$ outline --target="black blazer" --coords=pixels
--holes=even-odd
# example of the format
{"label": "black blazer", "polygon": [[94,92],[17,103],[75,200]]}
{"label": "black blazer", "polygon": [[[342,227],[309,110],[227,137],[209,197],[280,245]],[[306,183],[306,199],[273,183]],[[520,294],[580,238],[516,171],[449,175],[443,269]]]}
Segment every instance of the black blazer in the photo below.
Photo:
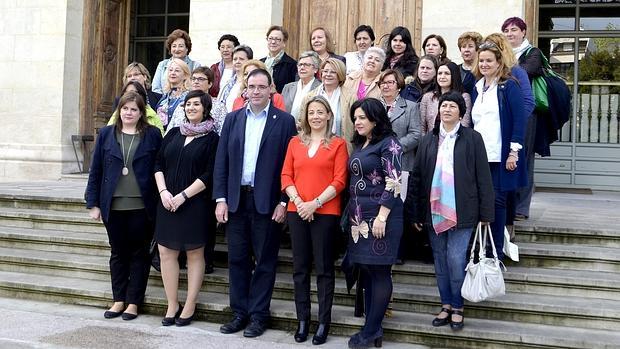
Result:
{"label": "black blazer", "polygon": [[[113,197],[123,166],[123,157],[115,135],[115,125],[105,127],[100,130],[92,157],[92,161],[86,191],[86,208],[100,207],[103,221],[107,222]],[[148,126],[144,131],[132,162],[133,169],[139,186],[147,213],[150,219],[154,219],[157,200],[157,192],[154,177],[154,167],[157,154],[161,145],[162,139],[160,130],[152,126]]]}
{"label": "black blazer", "polygon": [[[268,111],[266,123],[262,136],[255,170],[254,197],[256,209],[260,214],[271,214],[280,200],[287,200],[282,193],[280,182],[281,172],[289,141],[297,132],[294,118],[289,114],[276,108],[271,104]],[[242,108],[227,115],[221,132],[215,161],[213,199],[226,198],[229,212],[236,212],[239,204],[244,151],[246,120],[246,108]]]}
{"label": "black blazer", "polygon": [[[277,64],[273,66],[273,72],[272,74],[274,83],[276,87],[277,92],[280,93],[286,84],[296,80],[297,76],[297,62],[285,53],[284,53],[281,59]],[[265,62],[266,56],[259,61]]]}
{"label": "black blazer", "polygon": [[[457,229],[475,227],[479,221],[491,222],[494,220],[495,206],[494,190],[484,143],[481,135],[471,128],[461,126],[457,132],[457,137],[454,148],[454,173],[457,219]],[[414,162],[414,167],[409,179],[407,197],[405,206],[407,214],[416,223],[432,224],[430,208],[430,192],[437,158],[439,135],[439,130],[437,126],[433,131],[424,136],[420,142]]]}

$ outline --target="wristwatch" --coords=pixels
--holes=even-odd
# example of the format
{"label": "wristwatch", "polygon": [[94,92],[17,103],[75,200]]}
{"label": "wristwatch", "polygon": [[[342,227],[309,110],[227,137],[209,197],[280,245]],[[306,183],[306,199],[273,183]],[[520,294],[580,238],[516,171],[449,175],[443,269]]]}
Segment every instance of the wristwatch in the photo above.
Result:
{"label": "wristwatch", "polygon": [[377,214],[377,218],[380,222],[385,223],[387,221],[387,217],[386,217],[383,215],[379,214],[378,216]]}

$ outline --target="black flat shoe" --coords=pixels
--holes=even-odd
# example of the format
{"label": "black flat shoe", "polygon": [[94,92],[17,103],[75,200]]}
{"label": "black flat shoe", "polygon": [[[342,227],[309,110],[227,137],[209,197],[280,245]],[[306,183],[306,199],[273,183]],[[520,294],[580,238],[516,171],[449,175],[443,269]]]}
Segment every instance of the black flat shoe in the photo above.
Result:
{"label": "black flat shoe", "polygon": [[104,318],[109,319],[115,318],[120,316],[124,313],[122,312],[116,312],[108,310],[104,312]]}
{"label": "black flat shoe", "polygon": [[294,336],[294,338],[297,343],[301,343],[306,341],[309,333],[310,322],[308,321],[299,321],[297,330]]}
{"label": "black flat shoe", "polygon": [[163,326],[170,326],[175,325],[175,319],[180,317],[181,312],[182,314],[183,307],[179,304],[178,310],[177,311],[174,316],[175,317],[164,317],[161,322]]}
{"label": "black flat shoe", "polygon": [[321,345],[325,343],[327,339],[329,332],[330,326],[329,322],[324,324],[319,324],[319,325],[315,334],[313,337],[312,342],[313,345]]}
{"label": "black flat shoe", "polygon": [[177,327],[181,327],[185,326],[190,325],[194,317],[194,314],[191,315],[191,316],[187,318],[183,318],[179,317],[175,319],[175,323]]}
{"label": "black flat shoe", "polygon": [[266,330],[267,326],[266,322],[261,321],[257,320],[252,320],[243,333],[243,336],[249,338],[253,338],[261,336]]}
{"label": "black flat shoe", "polygon": [[436,317],[432,322],[432,326],[437,327],[444,326],[450,324],[451,320],[451,316],[453,310],[442,307],[440,313],[444,312],[448,314],[448,316],[444,318],[440,318]]}
{"label": "black flat shoe", "polygon": [[229,322],[225,324],[220,327],[220,332],[224,334],[232,334],[238,332],[242,330],[246,327],[248,321],[244,318],[240,317],[235,317],[234,319]]}
{"label": "black flat shoe", "polygon": [[138,314],[135,314],[124,312],[122,314],[122,319],[126,321],[128,321],[136,319],[138,316]]}
{"label": "black flat shoe", "polygon": [[452,330],[457,331],[459,331],[463,329],[464,325],[464,315],[463,311],[457,310],[453,310],[452,313],[454,315],[458,315],[462,316],[462,320],[458,322],[456,322],[453,320],[451,320],[450,325]]}

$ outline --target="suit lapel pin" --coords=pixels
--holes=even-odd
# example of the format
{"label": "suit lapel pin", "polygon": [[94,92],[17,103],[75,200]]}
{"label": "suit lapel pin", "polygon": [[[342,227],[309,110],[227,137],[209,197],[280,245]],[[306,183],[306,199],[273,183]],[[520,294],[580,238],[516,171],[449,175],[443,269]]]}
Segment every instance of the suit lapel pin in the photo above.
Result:
{"label": "suit lapel pin", "polygon": [[275,114],[271,117],[274,119],[276,119],[276,115]]}

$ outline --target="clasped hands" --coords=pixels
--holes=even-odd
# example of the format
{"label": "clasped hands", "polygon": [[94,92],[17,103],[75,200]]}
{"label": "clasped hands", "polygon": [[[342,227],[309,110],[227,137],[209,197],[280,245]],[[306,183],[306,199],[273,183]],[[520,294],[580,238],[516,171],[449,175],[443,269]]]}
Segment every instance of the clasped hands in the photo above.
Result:
{"label": "clasped hands", "polygon": [[167,210],[171,212],[174,212],[186,201],[182,194],[180,193],[174,196],[167,190],[164,190],[160,195],[163,207]]}
{"label": "clasped hands", "polygon": [[304,220],[310,222],[314,220],[314,213],[318,207],[318,203],[314,200],[305,202],[300,199],[296,200],[295,199],[295,203],[297,210],[298,215]]}

